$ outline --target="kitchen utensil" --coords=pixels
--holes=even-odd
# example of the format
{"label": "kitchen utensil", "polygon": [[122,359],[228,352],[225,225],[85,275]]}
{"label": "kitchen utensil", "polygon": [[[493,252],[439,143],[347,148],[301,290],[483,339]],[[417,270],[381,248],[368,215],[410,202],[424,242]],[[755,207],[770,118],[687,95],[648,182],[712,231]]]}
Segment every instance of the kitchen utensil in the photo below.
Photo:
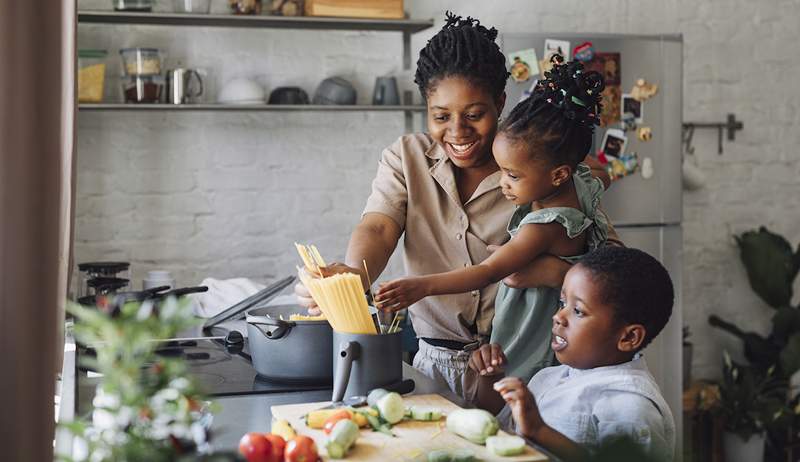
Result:
{"label": "kitchen utensil", "polygon": [[209,14],[210,6],[211,0],[173,0],[173,5],[175,13]]}
{"label": "kitchen utensil", "polygon": [[175,285],[175,280],[168,271],[160,270],[155,270],[147,272],[147,277],[143,280],[142,287],[144,289],[149,289],[160,286],[167,286],[172,289]]}
{"label": "kitchen utensil", "polygon": [[313,98],[313,104],[324,105],[353,105],[356,103],[357,95],[356,91],[352,84],[343,78],[339,77],[331,77],[323,80],[318,87]]}
{"label": "kitchen utensil", "polygon": [[78,293],[79,297],[90,295],[94,295],[94,291],[89,291],[88,281],[96,278],[105,277],[129,279],[129,273],[130,263],[126,262],[117,262],[111,261],[105,262],[99,261],[97,262],[86,262],[78,264],[78,271],[80,275]]}
{"label": "kitchen utensil", "polygon": [[148,12],[152,10],[153,0],[112,0],[112,5],[115,10],[120,11],[129,11]]}
{"label": "kitchen utensil", "polygon": [[[333,402],[329,405],[321,408],[318,410],[334,409],[340,407],[359,407],[367,404],[367,395],[355,395],[353,396],[346,397],[341,401],[337,402]],[[413,379],[405,379],[400,382],[382,387],[384,389],[390,392],[395,392],[403,395],[412,392],[415,387],[415,383]]]}
{"label": "kitchen utensil", "polygon": [[296,105],[299,104],[309,104],[309,99],[308,94],[302,89],[298,87],[278,87],[272,91],[269,97],[268,104]]}
{"label": "kitchen utensil", "polygon": [[251,296],[239,302],[206,321],[203,325],[203,331],[207,330],[219,324],[229,320],[237,320],[242,318],[245,311],[257,305],[266,303],[277,295],[295,280],[295,276],[289,276],[274,283]]}
{"label": "kitchen utensil", "polygon": [[89,290],[89,295],[108,295],[115,294],[121,289],[127,288],[129,284],[129,279],[113,277],[97,277],[87,281],[87,285]]}
{"label": "kitchen utensil", "polygon": [[402,343],[401,330],[393,333],[377,335],[333,332],[333,343],[335,355],[333,359],[334,381],[332,401],[337,402],[346,397],[368,394],[372,389],[384,387],[402,381]]}
{"label": "kitchen utensil", "polygon": [[122,75],[127,76],[147,76],[160,75],[162,56],[158,49],[154,48],[126,48],[119,51],[122,59]]}
{"label": "kitchen utensil", "polygon": [[79,103],[100,103],[103,99],[106,65],[107,51],[98,49],[83,49],[78,51],[78,99]]}
{"label": "kitchen utensil", "polygon": [[155,76],[131,76],[129,77],[122,77],[122,88],[124,101],[127,103],[158,103],[161,99],[164,85],[164,81],[163,77]]}
{"label": "kitchen utensil", "polygon": [[379,77],[376,78],[373,96],[373,105],[399,105],[400,101],[399,92],[396,77]]}
{"label": "kitchen utensil", "polygon": [[177,68],[167,71],[166,78],[166,102],[170,104],[183,104],[192,103],[203,94],[204,89],[202,78],[196,69]]}
{"label": "kitchen utensil", "polygon": [[224,85],[218,96],[218,102],[225,104],[264,104],[265,94],[264,90],[259,84],[252,80],[245,78],[235,78]]}
{"label": "kitchen utensil", "polygon": [[246,313],[248,344],[254,369],[265,379],[284,382],[289,381],[297,381],[321,383],[330,383],[333,375],[331,358],[333,354],[333,339],[331,325],[325,320],[308,320],[288,321],[292,314],[302,313],[306,310],[298,305],[277,305],[250,309]]}

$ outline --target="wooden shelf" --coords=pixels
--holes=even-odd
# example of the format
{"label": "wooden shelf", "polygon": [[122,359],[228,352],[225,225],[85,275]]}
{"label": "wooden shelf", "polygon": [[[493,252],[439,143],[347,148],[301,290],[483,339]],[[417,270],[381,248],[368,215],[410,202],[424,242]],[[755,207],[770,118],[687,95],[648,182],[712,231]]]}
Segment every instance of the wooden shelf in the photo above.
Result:
{"label": "wooden shelf", "polygon": [[78,11],[78,23],[115,24],[150,25],[192,26],[219,27],[261,28],[341,30],[358,30],[391,31],[410,33],[415,33],[433,27],[433,20],[414,20],[410,19],[392,20],[346,18],[308,17],[304,16],[294,17],[263,15],[203,14],[154,13],[103,11]]}
{"label": "wooden shelf", "polygon": [[356,112],[424,112],[427,107],[420,105],[405,105],[389,106],[367,105],[291,105],[245,104],[241,105],[233,104],[185,104],[181,105],[163,104],[133,104],[112,103],[108,104],[79,104],[79,111],[214,111],[222,111],[233,112],[238,111],[263,112],[329,112],[333,111]]}

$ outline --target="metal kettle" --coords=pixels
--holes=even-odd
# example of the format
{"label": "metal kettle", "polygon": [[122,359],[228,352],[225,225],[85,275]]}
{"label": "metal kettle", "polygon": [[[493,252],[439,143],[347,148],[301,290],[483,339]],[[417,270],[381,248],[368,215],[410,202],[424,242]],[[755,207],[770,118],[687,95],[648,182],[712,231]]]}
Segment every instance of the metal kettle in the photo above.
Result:
{"label": "metal kettle", "polygon": [[167,71],[166,78],[166,102],[169,104],[184,104],[196,102],[198,97],[202,95],[204,90],[202,78],[197,70],[184,68],[178,68]]}

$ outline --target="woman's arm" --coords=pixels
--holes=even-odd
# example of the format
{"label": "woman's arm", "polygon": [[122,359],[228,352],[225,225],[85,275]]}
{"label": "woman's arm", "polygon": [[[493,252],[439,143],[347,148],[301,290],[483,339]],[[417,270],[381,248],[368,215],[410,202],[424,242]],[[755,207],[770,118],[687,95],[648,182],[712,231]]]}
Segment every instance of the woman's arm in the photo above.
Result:
{"label": "woman's arm", "polygon": [[406,307],[427,296],[462,293],[483,288],[523,268],[539,255],[548,251],[554,241],[565,234],[563,228],[559,223],[549,223],[547,224],[533,224],[522,226],[516,236],[501,247],[480,264],[443,273],[399,279],[382,284],[375,298],[383,308],[395,311]]}

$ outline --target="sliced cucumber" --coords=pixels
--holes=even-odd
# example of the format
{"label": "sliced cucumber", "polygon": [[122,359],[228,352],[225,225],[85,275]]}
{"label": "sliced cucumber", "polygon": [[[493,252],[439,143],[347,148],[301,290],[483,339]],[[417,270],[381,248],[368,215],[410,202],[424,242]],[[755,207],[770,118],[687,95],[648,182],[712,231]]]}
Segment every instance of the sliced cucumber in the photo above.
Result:
{"label": "sliced cucumber", "polygon": [[432,407],[418,406],[414,406],[410,408],[410,418],[414,420],[423,421],[437,421],[441,419],[443,415],[441,410],[437,408]]}
{"label": "sliced cucumber", "polygon": [[383,419],[389,423],[394,424],[402,420],[405,414],[405,406],[402,398],[398,393],[390,392],[378,399],[376,405]]}
{"label": "sliced cucumber", "polygon": [[523,453],[526,445],[525,441],[521,438],[516,436],[493,436],[486,439],[486,447],[493,453],[499,456],[511,456],[518,455]]}
{"label": "sliced cucumber", "polygon": [[337,422],[333,428],[326,442],[325,447],[330,457],[334,459],[339,459],[344,457],[349,449],[355,442],[359,433],[358,427],[353,421],[345,419]]}
{"label": "sliced cucumber", "polygon": [[451,455],[452,455],[452,462],[477,462],[478,460],[475,454],[472,450],[464,448],[465,449],[458,449],[453,451]]}
{"label": "sliced cucumber", "polygon": [[451,451],[443,449],[439,450],[430,451],[427,455],[427,462],[453,462]]}
{"label": "sliced cucumber", "polygon": [[384,396],[389,393],[386,389],[378,388],[369,392],[367,399],[367,404],[372,407],[377,407],[378,400]]}

